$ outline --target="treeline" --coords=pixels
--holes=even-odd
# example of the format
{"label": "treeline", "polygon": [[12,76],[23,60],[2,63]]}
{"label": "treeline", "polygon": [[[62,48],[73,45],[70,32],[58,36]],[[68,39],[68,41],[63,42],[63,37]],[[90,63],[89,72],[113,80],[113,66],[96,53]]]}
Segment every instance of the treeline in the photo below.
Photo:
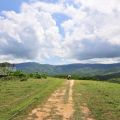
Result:
{"label": "treeline", "polygon": [[[104,81],[112,82],[116,83],[120,83],[120,73],[113,73],[115,74],[111,73],[113,74],[101,75],[89,76],[85,76],[73,75],[75,74],[71,75],[71,79],[78,80],[91,80]],[[55,75],[54,77],[67,79],[67,75],[63,75],[65,74],[61,75]]]}
{"label": "treeline", "polygon": [[[95,80],[96,78],[92,76],[84,76],[74,75],[75,74],[71,75],[71,78],[69,79],[82,80]],[[54,77],[59,78],[67,79],[67,75],[63,75],[65,74],[61,75],[54,75]]]}
{"label": "treeline", "polygon": [[120,83],[120,72],[116,72],[118,73],[112,73],[103,75],[99,75],[93,76],[98,80],[102,80],[112,82]]}
{"label": "treeline", "polygon": [[46,79],[47,78],[47,74],[43,73],[36,72],[34,73],[26,73],[22,71],[10,71],[5,75],[0,76],[0,80],[15,80],[26,81],[30,78],[39,79]]}

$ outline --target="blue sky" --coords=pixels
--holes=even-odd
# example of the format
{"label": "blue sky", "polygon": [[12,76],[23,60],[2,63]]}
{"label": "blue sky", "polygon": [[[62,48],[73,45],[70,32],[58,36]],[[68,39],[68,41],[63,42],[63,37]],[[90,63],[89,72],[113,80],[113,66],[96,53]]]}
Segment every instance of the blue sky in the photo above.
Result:
{"label": "blue sky", "polygon": [[30,0],[0,0],[0,11],[8,11],[12,10],[18,12],[19,12],[21,4],[24,2],[28,2]]}
{"label": "blue sky", "polygon": [[[0,3],[0,9],[1,13],[3,11],[11,11],[20,12],[20,10],[22,3],[27,2],[29,3],[31,0],[10,0],[12,1],[8,0],[1,0]],[[56,23],[59,28],[60,33],[64,36],[64,30],[61,26],[60,24],[66,20],[71,19],[69,17],[63,14],[59,13],[55,13],[54,15],[53,13],[53,18],[55,19]],[[55,4],[59,1],[57,0],[41,0],[39,1],[50,3],[55,3]],[[71,2],[70,3],[71,5]]]}
{"label": "blue sky", "polygon": [[53,13],[53,18],[55,19],[56,23],[59,28],[59,30],[63,37],[65,36],[65,34],[64,30],[61,25],[61,23],[71,18],[69,18],[69,17],[64,14],[59,13],[55,13],[54,15]]}
{"label": "blue sky", "polygon": [[116,0],[111,0],[111,2],[108,0],[73,0],[13,0],[0,0],[0,42],[1,40],[0,49],[0,62],[15,62],[36,61],[41,63],[56,64],[78,63],[115,63],[120,62],[120,5],[120,1]]}
{"label": "blue sky", "polygon": [[[17,12],[19,12],[21,4],[24,2],[29,2],[33,0],[0,0],[0,11],[7,10],[5,11],[13,10]],[[57,0],[39,0],[43,2],[53,3],[57,3],[59,1]]]}
{"label": "blue sky", "polygon": [[[30,2],[30,0],[1,0],[0,3],[0,9],[1,13],[3,11],[11,11],[20,12],[20,8],[23,2]],[[64,36],[64,30],[60,25],[62,22],[70,18],[66,16],[65,15],[60,13],[55,13],[57,14],[53,14],[53,18],[55,19],[57,25],[58,25],[60,33]],[[43,2],[52,3],[56,3],[59,1],[57,0],[41,0]]]}

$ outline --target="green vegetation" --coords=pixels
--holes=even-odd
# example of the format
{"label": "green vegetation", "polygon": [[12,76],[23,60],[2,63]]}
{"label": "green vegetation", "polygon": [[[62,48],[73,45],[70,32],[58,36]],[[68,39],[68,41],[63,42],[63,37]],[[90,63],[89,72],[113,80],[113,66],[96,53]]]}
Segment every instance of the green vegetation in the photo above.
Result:
{"label": "green vegetation", "polygon": [[100,75],[116,72],[120,72],[120,63],[112,64],[76,64],[60,65],[55,65],[41,64],[33,62],[30,62],[26,63],[16,64],[15,66],[17,70],[21,70],[28,73],[38,72],[43,73],[48,73],[46,74],[51,75],[72,74],[86,77],[87,76],[91,76]]}
{"label": "green vegetation", "polygon": [[[116,83],[120,83],[120,73],[118,74],[119,73],[114,73],[114,76],[111,72],[111,74],[102,75],[90,76],[84,76],[76,75],[72,74],[71,79],[78,80],[91,80],[91,79],[95,81],[104,81]],[[59,78],[66,79],[67,78],[66,75],[62,74],[64,75],[54,75],[55,78]]]}
{"label": "green vegetation", "polygon": [[36,73],[31,73],[27,75],[31,78],[40,79],[44,78],[45,80],[47,78],[47,74],[43,73],[41,74],[38,72],[34,72]]}
{"label": "green vegetation", "polygon": [[26,73],[22,71],[19,70],[15,71],[11,71],[13,70],[9,71],[9,74],[0,76],[0,80],[16,80],[25,81],[29,78],[40,79],[47,79],[47,74],[43,73],[41,75],[39,72],[31,73]]}
{"label": "green vegetation", "polygon": [[[119,95],[120,88],[120,84],[116,84],[120,82],[120,76],[119,67],[116,66],[120,64],[108,65],[92,65],[88,64],[86,65],[82,64],[78,64],[58,66],[45,65],[41,65],[34,63],[36,68],[39,67],[39,69],[35,70],[34,69],[33,63],[25,63],[21,65],[17,65],[17,72],[14,65],[7,63],[2,63],[4,64],[0,64],[0,120],[20,120],[25,119],[28,114],[32,109],[38,105],[42,105],[48,98],[53,92],[55,90],[62,84],[67,75],[70,74],[72,75],[71,79],[76,79],[73,94],[74,103],[75,111],[73,119],[78,120],[82,120],[83,118],[82,109],[81,111],[81,106],[87,105],[87,106],[90,110],[92,114],[92,117],[96,119],[97,120],[118,120],[120,117],[120,93]],[[69,85],[66,85],[66,89],[65,93],[64,102],[66,103],[68,99],[69,87]],[[48,75],[54,76],[55,78],[46,77],[48,72]],[[29,67],[33,70],[29,71]],[[115,73],[113,69],[114,68],[116,69]],[[110,83],[110,82],[114,82],[115,83]],[[60,78],[62,79],[57,79]],[[107,81],[109,82],[104,82]]]}
{"label": "green vegetation", "polygon": [[17,80],[13,80],[5,81],[7,80],[2,81],[1,79],[0,84],[0,120],[7,120],[11,119],[22,120],[28,113],[32,108],[39,104],[40,105],[44,103],[53,91],[59,87],[63,82],[64,81],[56,78],[49,78],[47,79],[29,79],[26,81],[20,82],[22,81]]}
{"label": "green vegetation", "polygon": [[80,80],[75,82],[74,90],[74,94],[73,97],[75,105],[74,104],[75,109],[75,113],[74,116],[75,120],[82,120],[82,116],[83,114],[81,112],[81,107],[82,105],[87,104],[87,105],[91,112],[93,116],[96,120],[118,120],[120,117],[120,84],[114,83],[95,81],[90,81]]}

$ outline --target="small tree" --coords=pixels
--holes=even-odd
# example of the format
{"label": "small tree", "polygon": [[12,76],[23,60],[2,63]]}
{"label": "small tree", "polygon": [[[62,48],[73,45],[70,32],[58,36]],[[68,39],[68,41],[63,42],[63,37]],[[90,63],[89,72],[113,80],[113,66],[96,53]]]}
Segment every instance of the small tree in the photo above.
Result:
{"label": "small tree", "polygon": [[40,75],[37,71],[34,75],[34,79],[35,78],[41,79],[42,78],[41,75],[41,73]]}
{"label": "small tree", "polygon": [[14,76],[18,78],[22,81],[26,81],[28,78],[28,76],[24,73],[21,71],[16,71],[12,73],[12,76]]}

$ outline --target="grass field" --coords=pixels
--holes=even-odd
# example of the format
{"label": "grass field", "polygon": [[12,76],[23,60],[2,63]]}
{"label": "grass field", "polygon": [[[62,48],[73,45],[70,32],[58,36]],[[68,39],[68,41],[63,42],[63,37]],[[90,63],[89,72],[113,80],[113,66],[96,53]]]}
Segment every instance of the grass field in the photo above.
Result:
{"label": "grass field", "polygon": [[[44,80],[36,79],[30,79],[26,81],[13,80],[11,81],[0,81],[0,120],[23,120],[28,117],[28,114],[35,108],[39,105],[39,106],[44,105],[50,95],[58,88],[63,84],[65,80],[60,79],[56,78],[49,78],[47,79],[42,79]],[[72,120],[84,120],[87,118],[83,117],[87,114],[88,117],[97,120],[119,120],[120,116],[120,84],[114,83],[95,81],[79,80],[75,80],[73,88],[73,98],[74,114]],[[65,84],[66,92],[63,94],[65,94],[63,98],[64,104],[66,105],[68,100],[70,87],[69,85]],[[84,114],[82,109],[86,105],[90,111],[89,116],[88,113],[87,113]],[[87,112],[87,111],[83,111],[85,112]],[[59,107],[61,106],[56,106]]]}
{"label": "grass field", "polygon": [[31,79],[26,81],[22,81],[22,82],[17,80],[7,81],[0,81],[0,120],[7,120],[11,119],[22,120],[28,113],[32,108],[39,104],[39,105],[43,103],[50,95],[56,89],[63,83],[63,80],[55,78],[49,78],[47,79],[42,79],[44,80],[36,79]]}
{"label": "grass field", "polygon": [[96,120],[120,120],[120,84],[104,82],[94,81],[77,81],[75,82],[74,91],[74,96],[73,94],[74,102],[74,106],[75,110],[74,117],[75,120],[82,120],[82,116],[83,116],[81,108],[82,104],[84,106],[86,104],[91,112],[92,115],[91,116]]}

